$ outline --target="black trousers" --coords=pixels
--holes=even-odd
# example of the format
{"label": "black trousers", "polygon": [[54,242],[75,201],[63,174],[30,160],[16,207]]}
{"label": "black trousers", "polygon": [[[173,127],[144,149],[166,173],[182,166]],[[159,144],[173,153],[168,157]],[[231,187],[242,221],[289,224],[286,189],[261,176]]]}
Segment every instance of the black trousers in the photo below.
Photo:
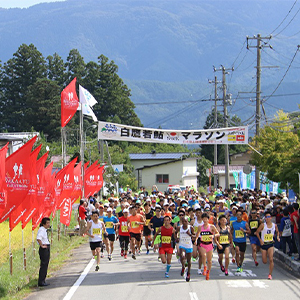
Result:
{"label": "black trousers", "polygon": [[50,258],[50,246],[49,244],[47,248],[44,248],[40,247],[39,250],[39,254],[41,262],[40,265],[39,275],[38,284],[40,285],[44,283],[47,275],[48,266]]}

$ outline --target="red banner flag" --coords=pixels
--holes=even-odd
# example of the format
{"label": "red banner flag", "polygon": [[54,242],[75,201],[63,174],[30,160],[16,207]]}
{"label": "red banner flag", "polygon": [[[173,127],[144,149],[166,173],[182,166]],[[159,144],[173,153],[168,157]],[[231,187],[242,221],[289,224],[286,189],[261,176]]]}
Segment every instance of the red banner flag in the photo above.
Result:
{"label": "red banner flag", "polygon": [[34,137],[6,159],[5,167],[6,169],[7,197],[7,205],[0,218],[0,223],[7,219],[12,211],[22,202],[28,193],[31,181],[30,158],[31,150],[36,140],[36,137]]}
{"label": "red banner flag", "polygon": [[90,195],[91,196],[100,191],[103,185],[103,176],[105,169],[104,170],[105,165],[104,165],[100,167],[97,165],[98,166],[94,166],[94,168],[87,172],[86,171],[85,180],[85,196],[87,199]]}
{"label": "red banner flag", "polygon": [[11,232],[17,224],[21,221],[22,221],[22,228],[23,230],[28,222],[29,222],[32,217],[32,206],[36,198],[36,181],[37,183],[36,174],[36,160],[42,146],[43,145],[39,145],[30,155],[30,165],[31,181],[29,186],[29,190],[23,201],[15,208],[12,212],[9,217],[9,227]]}
{"label": "red banner flag", "polygon": [[55,192],[55,204],[53,212],[53,218],[54,218],[56,210],[60,209],[64,199],[70,197],[72,192],[73,192],[74,186],[74,167],[77,160],[77,157],[74,159],[67,165],[61,170],[58,172],[55,178],[54,190]]}
{"label": "red banner flag", "polygon": [[76,76],[67,87],[62,91],[61,96],[61,127],[65,127],[77,111],[79,104],[79,102],[76,91]]}
{"label": "red banner flag", "polygon": [[63,224],[67,226],[71,225],[70,224],[72,209],[72,202],[70,197],[66,198],[64,198],[64,199],[61,206],[60,221]]}
{"label": "red banner flag", "polygon": [[82,197],[82,185],[81,168],[81,161],[74,169],[74,187],[73,192],[71,196],[72,204],[78,199]]}
{"label": "red banner flag", "polygon": [[7,200],[7,188],[5,178],[5,161],[8,148],[8,144],[7,144],[1,149],[0,150],[0,164],[1,168],[0,169],[0,215],[4,210],[6,206]]}

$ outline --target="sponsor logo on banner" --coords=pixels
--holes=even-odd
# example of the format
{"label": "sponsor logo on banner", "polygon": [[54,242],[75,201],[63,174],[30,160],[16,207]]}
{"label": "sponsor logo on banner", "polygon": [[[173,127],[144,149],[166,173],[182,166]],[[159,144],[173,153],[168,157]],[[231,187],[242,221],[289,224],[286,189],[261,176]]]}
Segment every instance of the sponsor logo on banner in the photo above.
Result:
{"label": "sponsor logo on banner", "polygon": [[7,185],[7,186],[10,190],[21,191],[27,191],[29,188],[30,181],[27,179],[22,179],[23,173],[23,164],[18,165],[16,162],[14,166],[13,165],[14,176],[12,179],[7,171],[6,181]]}
{"label": "sponsor logo on banner", "polygon": [[102,134],[106,137],[112,137],[116,135],[118,130],[116,125],[108,124],[106,124],[101,130]]}
{"label": "sponsor logo on banner", "polygon": [[179,141],[179,134],[175,132],[169,132],[171,133],[167,133],[167,140],[172,141],[170,140],[175,141]]}

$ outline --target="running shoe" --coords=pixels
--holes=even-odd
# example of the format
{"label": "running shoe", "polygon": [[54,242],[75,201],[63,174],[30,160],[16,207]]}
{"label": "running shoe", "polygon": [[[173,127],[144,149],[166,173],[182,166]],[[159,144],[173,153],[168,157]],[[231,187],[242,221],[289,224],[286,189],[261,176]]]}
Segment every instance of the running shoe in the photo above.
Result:
{"label": "running shoe", "polygon": [[188,265],[187,261],[186,263],[185,261],[185,267],[189,266]]}
{"label": "running shoe", "polygon": [[183,276],[185,271],[185,268],[183,267],[182,266],[181,273],[180,272],[181,276]]}
{"label": "running shoe", "polygon": [[95,271],[99,271],[99,265],[96,265]]}
{"label": "running shoe", "polygon": [[124,259],[127,259],[127,254],[125,254],[124,257]]}
{"label": "running shoe", "polygon": [[190,280],[190,275],[191,274],[187,273],[186,280],[188,283]]}
{"label": "running shoe", "polygon": [[241,272],[241,268],[239,267],[238,266],[236,272],[239,272],[237,273]]}
{"label": "running shoe", "polygon": [[206,279],[207,280],[209,280],[210,272],[211,271],[207,270]]}
{"label": "running shoe", "polygon": [[197,271],[198,275],[202,275],[202,270],[201,269],[197,269],[199,270]]}
{"label": "running shoe", "polygon": [[232,257],[232,263],[235,263],[236,262],[234,257],[233,259]]}
{"label": "running shoe", "polygon": [[269,281],[270,280],[272,280],[272,275],[270,273],[268,276]]}
{"label": "running shoe", "polygon": [[104,254],[102,252],[101,254],[101,258],[104,258]]}
{"label": "running shoe", "polygon": [[205,266],[204,268],[203,275],[206,276],[207,274],[207,267]]}
{"label": "running shoe", "polygon": [[108,260],[111,261],[112,259],[111,255],[109,255]]}
{"label": "running shoe", "polygon": [[196,262],[197,259],[193,257],[192,256],[192,261],[195,262]]}
{"label": "running shoe", "polygon": [[136,256],[133,254],[132,253],[132,257],[135,261],[136,260]]}
{"label": "running shoe", "polygon": [[97,257],[95,256],[91,257],[94,259]]}
{"label": "running shoe", "polygon": [[146,252],[147,256],[149,253],[149,248]]}
{"label": "running shoe", "polygon": [[168,278],[169,278],[169,276],[168,272],[165,272],[165,277]]}
{"label": "running shoe", "polygon": [[131,252],[133,251],[129,250],[129,254],[133,253]]}
{"label": "running shoe", "polygon": [[255,262],[255,266],[258,266],[259,264],[256,260]]}
{"label": "running shoe", "polygon": [[225,268],[222,264],[222,266],[220,266],[221,271],[224,272],[225,272]]}
{"label": "running shoe", "polygon": [[225,269],[225,276],[228,276],[228,271],[229,270]]}
{"label": "running shoe", "polygon": [[141,251],[139,249],[137,253],[140,257],[141,254]]}
{"label": "running shoe", "polygon": [[180,259],[179,255],[176,255],[176,259],[179,260]]}
{"label": "running shoe", "polygon": [[148,241],[148,247],[151,247],[151,243],[152,242]]}
{"label": "running shoe", "polygon": [[159,261],[161,261],[161,257],[159,255],[158,260]]}
{"label": "running shoe", "polygon": [[121,250],[121,256],[125,255],[124,254],[124,250],[122,248]]}

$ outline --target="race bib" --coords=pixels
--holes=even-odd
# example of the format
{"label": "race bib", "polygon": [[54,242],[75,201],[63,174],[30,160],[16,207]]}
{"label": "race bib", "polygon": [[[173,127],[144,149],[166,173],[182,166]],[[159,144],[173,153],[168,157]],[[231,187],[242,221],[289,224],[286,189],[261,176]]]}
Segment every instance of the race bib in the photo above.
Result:
{"label": "race bib", "polygon": [[92,233],[94,235],[100,235],[100,228],[93,228]]}
{"label": "race bib", "polygon": [[241,230],[236,230],[235,233],[235,237],[238,238],[244,238],[245,236],[244,232]]}
{"label": "race bib", "polygon": [[198,231],[198,226],[194,227],[194,233],[196,234]]}
{"label": "race bib", "polygon": [[201,236],[201,241],[204,242],[212,242],[212,236],[208,235],[203,235],[205,236]]}
{"label": "race bib", "polygon": [[131,224],[132,228],[138,228],[139,226],[136,221],[133,221]]}
{"label": "race bib", "polygon": [[156,233],[159,229],[159,227],[158,227],[155,229]]}
{"label": "race bib", "polygon": [[147,219],[145,223],[145,226],[148,226],[150,222],[150,219]]}
{"label": "race bib", "polygon": [[128,226],[121,226],[121,231],[124,232],[128,232]]}
{"label": "race bib", "polygon": [[264,237],[264,242],[273,242],[273,234],[265,234]]}
{"label": "race bib", "polygon": [[106,224],[106,228],[113,228],[113,222],[106,222],[105,226]]}
{"label": "race bib", "polygon": [[258,222],[256,221],[251,221],[250,224],[250,228],[252,229],[256,229],[258,226]]}
{"label": "race bib", "polygon": [[228,235],[221,235],[220,238],[220,244],[229,244],[229,240]]}
{"label": "race bib", "polygon": [[162,236],[161,238],[161,242],[165,244],[167,244],[171,243],[171,237],[169,236]]}
{"label": "race bib", "polygon": [[191,238],[189,237],[184,237],[180,239],[180,242],[184,245],[190,245],[191,241]]}

